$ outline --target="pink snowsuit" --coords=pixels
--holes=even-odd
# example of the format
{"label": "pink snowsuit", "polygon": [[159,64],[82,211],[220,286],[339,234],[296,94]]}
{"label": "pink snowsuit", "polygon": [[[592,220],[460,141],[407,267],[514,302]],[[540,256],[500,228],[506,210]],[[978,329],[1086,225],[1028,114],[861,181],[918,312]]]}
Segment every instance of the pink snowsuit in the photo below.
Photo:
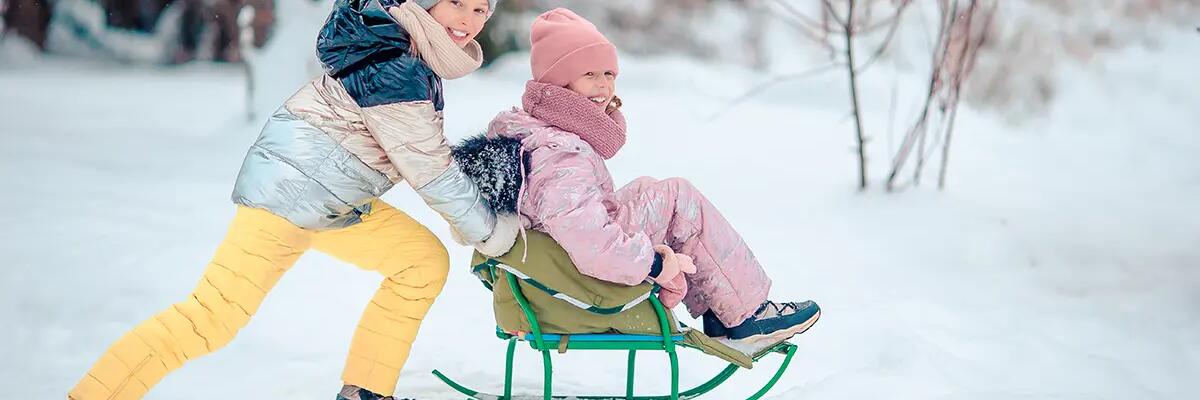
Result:
{"label": "pink snowsuit", "polygon": [[487,137],[507,136],[521,141],[522,151],[530,156],[518,208],[528,227],[551,235],[567,252],[581,273],[603,280],[628,285],[640,284],[647,279],[654,259],[653,244],[666,244],[677,252],[694,258],[697,272],[662,284],[661,300],[671,308],[683,301],[694,318],[710,310],[727,326],[735,326],[751,316],[767,298],[772,283],[745,242],[709,201],[688,181],[678,178],[660,180],[642,176],[616,192],[603,159],[588,143],[575,134],[555,127],[516,108],[497,116],[489,126]]}

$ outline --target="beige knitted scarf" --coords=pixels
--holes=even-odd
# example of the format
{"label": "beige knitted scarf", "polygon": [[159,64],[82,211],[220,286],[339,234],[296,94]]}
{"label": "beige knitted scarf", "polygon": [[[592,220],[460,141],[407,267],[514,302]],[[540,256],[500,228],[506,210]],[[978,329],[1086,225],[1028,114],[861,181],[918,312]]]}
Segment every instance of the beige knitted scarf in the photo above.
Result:
{"label": "beige knitted scarf", "polygon": [[407,1],[399,6],[388,8],[388,13],[409,33],[411,42],[421,59],[439,76],[444,79],[457,79],[472,73],[482,65],[483,57],[480,45],[473,39],[464,49],[451,40],[444,27],[437,22],[428,12],[413,1]]}

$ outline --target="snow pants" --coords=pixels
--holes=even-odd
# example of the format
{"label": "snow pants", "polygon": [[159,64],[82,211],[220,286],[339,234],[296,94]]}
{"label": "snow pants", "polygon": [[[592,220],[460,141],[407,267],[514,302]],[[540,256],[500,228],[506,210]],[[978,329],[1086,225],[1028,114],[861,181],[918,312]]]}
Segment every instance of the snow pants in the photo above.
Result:
{"label": "snow pants", "polygon": [[314,231],[299,228],[285,219],[259,209],[239,207],[227,235],[192,293],[179,302],[138,325],[108,349],[69,394],[72,400],[117,400],[140,399],[166,375],[188,361],[212,352],[228,344],[239,330],[246,325],[272,287],[306,250],[314,248],[364,269],[376,271],[384,276],[383,282],[366,308],[354,334],[342,378],[345,384],[354,385],[385,395],[391,395],[422,320],[446,281],[449,265],[447,250],[428,229],[404,213],[377,199],[361,223],[340,230]]}
{"label": "snow pants", "polygon": [[736,326],[752,315],[767,298],[772,283],[746,243],[733,227],[707,198],[687,180],[678,178],[659,180],[643,176],[626,185],[615,193],[617,205],[616,221],[627,232],[644,232],[655,243],[664,243],[675,251],[692,257],[697,268],[694,274],[681,274],[669,282],[659,282],[664,287],[659,297],[671,308],[682,300],[694,318],[710,310],[727,326]]}

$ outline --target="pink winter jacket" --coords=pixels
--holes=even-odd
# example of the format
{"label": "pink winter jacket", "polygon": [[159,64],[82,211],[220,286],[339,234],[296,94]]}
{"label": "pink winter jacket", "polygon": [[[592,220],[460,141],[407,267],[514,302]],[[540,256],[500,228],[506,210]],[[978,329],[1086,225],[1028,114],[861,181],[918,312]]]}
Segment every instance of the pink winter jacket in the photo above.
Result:
{"label": "pink winter jacket", "polygon": [[[602,157],[577,135],[550,125],[515,107],[497,116],[489,126],[487,137],[507,136],[521,141],[523,151],[529,156],[529,166],[518,205],[527,227],[550,234],[566,251],[581,273],[601,280],[635,286],[646,280],[655,256],[651,239],[642,232],[625,232],[614,217],[620,208],[612,180]],[[617,111],[613,118],[622,118]]]}

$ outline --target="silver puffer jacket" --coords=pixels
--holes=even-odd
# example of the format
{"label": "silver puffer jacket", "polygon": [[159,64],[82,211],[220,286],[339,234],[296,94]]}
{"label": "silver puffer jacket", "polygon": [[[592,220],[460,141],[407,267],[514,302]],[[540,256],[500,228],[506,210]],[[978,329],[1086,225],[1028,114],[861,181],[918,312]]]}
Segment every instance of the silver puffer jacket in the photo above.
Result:
{"label": "silver puffer jacket", "polygon": [[232,195],[234,203],[268,210],[303,228],[318,230],[342,228],[360,222],[371,202],[402,180],[412,186],[426,203],[442,215],[468,242],[477,243],[487,239],[495,225],[495,216],[482,199],[477,188],[452,161],[449,146],[443,133],[441,80],[410,48],[407,33],[374,1],[351,2],[339,1],[320,35],[317,48],[327,73],[305,85],[274,113],[245,158]]}

